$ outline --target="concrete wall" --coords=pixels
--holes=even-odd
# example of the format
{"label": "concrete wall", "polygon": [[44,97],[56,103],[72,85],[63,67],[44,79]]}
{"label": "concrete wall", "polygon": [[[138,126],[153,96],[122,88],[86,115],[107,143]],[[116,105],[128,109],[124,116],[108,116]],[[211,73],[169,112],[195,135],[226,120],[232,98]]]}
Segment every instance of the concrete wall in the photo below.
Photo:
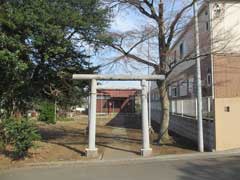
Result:
{"label": "concrete wall", "polygon": [[240,124],[240,55],[234,54],[236,55],[227,54],[223,55],[214,55],[214,75],[215,97],[215,108],[216,130],[216,150],[223,150],[236,148],[240,148],[240,130],[239,132]]}
{"label": "concrete wall", "polygon": [[[215,108],[216,128],[216,150],[225,150],[229,149],[240,148],[240,101],[240,97],[238,98],[216,98],[215,101]],[[228,106],[230,111],[228,113],[225,108]]]}
{"label": "concrete wall", "polygon": [[[179,116],[175,115],[171,115],[171,117],[169,129],[174,132],[180,135],[192,140],[197,143],[198,141],[198,124],[197,120],[192,118]],[[206,150],[212,151],[214,148],[215,150],[215,138],[214,134],[215,134],[214,126],[214,122],[211,120],[203,120],[204,138],[204,146]]]}
{"label": "concrete wall", "polygon": [[[179,135],[191,140],[197,144],[198,140],[198,129],[197,120],[193,118],[188,117],[184,117],[176,115],[171,115],[170,118],[171,118],[170,121],[169,129]],[[215,149],[215,130],[214,121],[212,120],[204,120],[203,122],[204,136],[204,145],[207,150],[211,151]],[[161,115],[160,111],[156,109],[152,109],[151,113],[152,121],[154,121],[158,123],[160,123],[160,119]]]}

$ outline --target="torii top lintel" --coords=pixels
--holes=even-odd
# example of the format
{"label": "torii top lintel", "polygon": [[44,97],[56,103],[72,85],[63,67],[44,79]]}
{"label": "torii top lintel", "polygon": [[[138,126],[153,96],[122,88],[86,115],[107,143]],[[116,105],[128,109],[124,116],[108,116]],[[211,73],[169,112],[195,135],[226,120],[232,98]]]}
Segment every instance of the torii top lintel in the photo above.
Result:
{"label": "torii top lintel", "polygon": [[117,80],[126,81],[139,81],[143,80],[152,81],[161,80],[165,80],[165,76],[163,75],[110,75],[92,74],[73,74],[73,79],[80,80],[89,80],[93,79],[98,80],[106,80],[113,81]]}

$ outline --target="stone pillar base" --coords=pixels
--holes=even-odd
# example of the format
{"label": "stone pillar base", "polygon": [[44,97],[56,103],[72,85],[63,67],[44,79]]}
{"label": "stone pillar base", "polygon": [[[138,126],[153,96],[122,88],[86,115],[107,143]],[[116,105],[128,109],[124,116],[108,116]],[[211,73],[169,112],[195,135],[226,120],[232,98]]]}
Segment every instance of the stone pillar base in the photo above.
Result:
{"label": "stone pillar base", "polygon": [[90,158],[97,158],[99,156],[98,153],[98,149],[96,148],[94,149],[86,149],[86,156]]}
{"label": "stone pillar base", "polygon": [[144,157],[148,157],[152,155],[152,149],[150,148],[148,149],[141,149],[141,155]]}

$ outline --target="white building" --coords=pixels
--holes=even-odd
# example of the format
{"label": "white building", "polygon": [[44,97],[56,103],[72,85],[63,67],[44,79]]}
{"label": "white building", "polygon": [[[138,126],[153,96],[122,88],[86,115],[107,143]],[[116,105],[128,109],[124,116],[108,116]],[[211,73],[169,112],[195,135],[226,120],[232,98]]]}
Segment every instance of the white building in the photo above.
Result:
{"label": "white building", "polygon": [[[236,140],[240,138],[240,133],[237,128],[240,124],[238,117],[240,117],[240,102],[240,1],[232,0],[218,0],[203,4],[198,12],[200,33],[199,34],[200,44],[201,66],[203,101],[204,129],[205,148],[211,149],[220,150],[240,147],[240,141]],[[181,34],[177,39],[171,49],[169,57],[169,63],[172,67],[177,63],[182,62],[183,59],[188,59],[176,67],[168,78],[169,86],[169,95],[171,102],[171,113],[170,130],[174,131],[179,134],[197,142],[197,123],[196,119],[197,115],[196,106],[196,67],[194,58],[196,50],[195,46],[194,19],[191,19]],[[152,120],[159,122],[159,117],[160,107],[159,96],[155,85],[152,88]]]}

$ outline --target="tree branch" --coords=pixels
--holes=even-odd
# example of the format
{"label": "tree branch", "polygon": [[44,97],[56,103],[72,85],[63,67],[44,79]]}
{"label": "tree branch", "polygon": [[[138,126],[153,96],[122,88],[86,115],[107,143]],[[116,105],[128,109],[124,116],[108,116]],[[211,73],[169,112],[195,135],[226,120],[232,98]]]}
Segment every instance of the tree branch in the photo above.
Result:
{"label": "tree branch", "polygon": [[158,16],[153,5],[153,0],[152,0],[151,4],[148,0],[144,0],[145,4],[147,5],[151,12],[151,15],[155,18],[153,19],[158,20]]}
{"label": "tree branch", "polygon": [[[156,20],[154,21],[158,21],[158,17],[156,13],[153,5],[153,0],[151,3],[147,0],[140,1],[138,0],[119,0],[120,2],[125,4],[127,3],[133,6],[138,9],[141,13],[150,18]],[[143,2],[149,9],[151,11],[149,12],[145,9],[144,8],[142,5]]]}
{"label": "tree branch", "polygon": [[125,54],[125,58],[126,57],[133,59],[138,62],[141,63],[145,64],[146,65],[150,66],[154,68],[157,68],[159,66],[156,64],[141,58],[135,55],[128,53],[130,54]]}
{"label": "tree branch", "polygon": [[171,67],[169,71],[167,72],[166,77],[171,74],[171,73],[176,67],[185,62],[195,60],[198,58],[209,56],[211,53],[205,53],[207,54],[202,54],[198,56],[186,58],[182,60],[179,61],[172,66]]}

